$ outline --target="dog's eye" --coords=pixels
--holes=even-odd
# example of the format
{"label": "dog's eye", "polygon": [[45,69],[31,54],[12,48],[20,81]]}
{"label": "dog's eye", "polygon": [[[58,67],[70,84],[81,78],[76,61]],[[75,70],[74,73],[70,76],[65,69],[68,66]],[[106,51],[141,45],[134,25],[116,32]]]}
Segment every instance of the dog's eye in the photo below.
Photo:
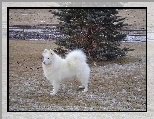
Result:
{"label": "dog's eye", "polygon": [[48,59],[49,59],[49,58],[48,57]]}

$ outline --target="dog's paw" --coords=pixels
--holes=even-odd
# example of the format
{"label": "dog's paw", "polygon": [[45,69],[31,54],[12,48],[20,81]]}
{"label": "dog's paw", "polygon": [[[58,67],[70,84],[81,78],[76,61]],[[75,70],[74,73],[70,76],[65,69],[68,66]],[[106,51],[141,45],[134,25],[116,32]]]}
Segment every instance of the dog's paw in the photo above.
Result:
{"label": "dog's paw", "polygon": [[89,90],[86,88],[81,92],[87,92]]}
{"label": "dog's paw", "polygon": [[89,92],[86,90],[81,91],[84,93]]}
{"label": "dog's paw", "polygon": [[82,86],[79,86],[79,89],[84,89],[86,87]]}
{"label": "dog's paw", "polygon": [[52,91],[53,92],[50,92],[51,97],[52,96],[56,95],[56,93]]}
{"label": "dog's paw", "polygon": [[85,88],[85,86],[79,86],[79,90],[84,90],[81,92],[87,92],[88,90],[89,89]]}

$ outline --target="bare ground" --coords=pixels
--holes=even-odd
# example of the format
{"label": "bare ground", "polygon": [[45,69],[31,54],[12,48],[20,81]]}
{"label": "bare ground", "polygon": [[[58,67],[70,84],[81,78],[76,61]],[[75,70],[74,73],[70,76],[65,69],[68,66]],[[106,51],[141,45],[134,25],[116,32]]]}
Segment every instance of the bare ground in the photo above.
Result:
{"label": "bare ground", "polygon": [[128,46],[136,50],[131,52],[126,57],[120,58],[111,62],[106,62],[96,63],[96,65],[90,64],[91,72],[89,85],[89,89],[87,93],[82,93],[78,86],[81,84],[75,80],[69,81],[62,84],[59,92],[54,96],[49,95],[51,90],[52,90],[52,86],[49,82],[43,75],[41,64],[42,59],[41,52],[46,48],[52,48],[56,47],[53,41],[45,42],[47,41],[34,41],[10,40],[9,43],[9,106],[9,110],[12,111],[146,111],[146,43],[122,43],[122,47],[124,46]]}

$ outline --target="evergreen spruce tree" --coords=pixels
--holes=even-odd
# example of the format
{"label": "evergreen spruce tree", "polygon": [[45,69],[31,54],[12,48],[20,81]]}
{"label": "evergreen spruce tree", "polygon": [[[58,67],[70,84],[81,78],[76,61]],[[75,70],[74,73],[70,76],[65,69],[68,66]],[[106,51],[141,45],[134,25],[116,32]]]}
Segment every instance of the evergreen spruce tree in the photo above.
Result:
{"label": "evergreen spruce tree", "polygon": [[57,39],[57,43],[59,47],[57,48],[57,52],[63,54],[65,53],[64,47],[71,50],[76,49],[81,49],[85,52],[88,57],[88,59],[97,61],[108,60],[112,60],[118,57],[119,56],[125,56],[129,48],[125,48],[121,49],[120,46],[121,41],[126,35],[121,33],[121,28],[126,25],[123,22],[125,18],[121,18],[120,16],[117,16],[118,12],[117,9],[58,9],[58,11],[57,12],[53,12],[54,15],[58,16],[59,20],[60,20],[59,27],[62,32],[65,36],[60,38],[61,39]]}

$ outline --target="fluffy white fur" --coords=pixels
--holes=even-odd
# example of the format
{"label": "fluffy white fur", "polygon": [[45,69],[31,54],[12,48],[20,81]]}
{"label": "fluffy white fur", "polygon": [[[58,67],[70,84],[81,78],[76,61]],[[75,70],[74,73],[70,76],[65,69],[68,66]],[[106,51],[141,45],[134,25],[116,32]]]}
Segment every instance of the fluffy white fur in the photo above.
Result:
{"label": "fluffy white fur", "polygon": [[53,91],[52,91],[51,95],[55,95],[58,91],[59,90],[61,81],[66,79],[67,80],[74,79],[74,78],[81,82],[84,87],[84,91],[82,92],[87,92],[88,90],[88,82],[90,74],[90,69],[87,63],[86,62],[86,55],[80,50],[75,50],[66,55],[66,57],[67,58],[63,59],[52,50],[51,49],[49,50],[45,49],[42,55],[43,55],[44,59],[42,63],[42,65],[45,77],[52,83],[53,87]]}

